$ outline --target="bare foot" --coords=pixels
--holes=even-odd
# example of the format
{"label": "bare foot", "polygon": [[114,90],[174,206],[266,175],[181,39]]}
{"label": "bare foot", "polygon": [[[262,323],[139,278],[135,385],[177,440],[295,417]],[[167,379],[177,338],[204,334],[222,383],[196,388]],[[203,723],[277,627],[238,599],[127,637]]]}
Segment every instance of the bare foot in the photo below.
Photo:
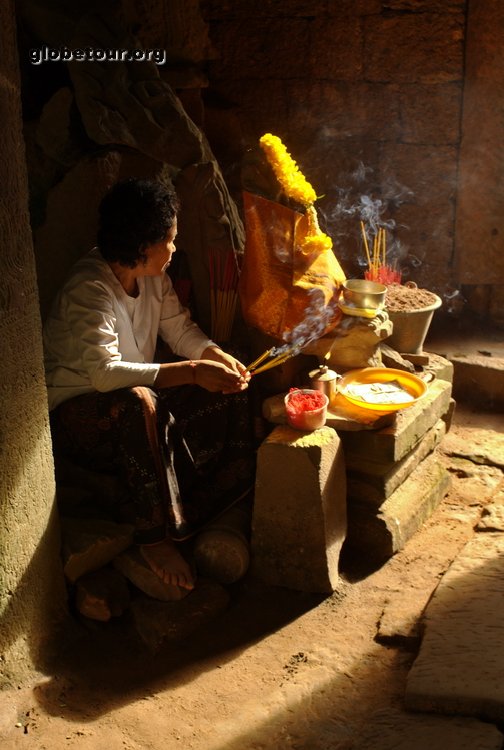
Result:
{"label": "bare foot", "polygon": [[194,589],[194,579],[189,565],[175,547],[175,545],[170,540],[166,540],[155,545],[140,545],[140,551],[143,557],[151,569],[167,584],[177,585],[183,588],[190,589]]}

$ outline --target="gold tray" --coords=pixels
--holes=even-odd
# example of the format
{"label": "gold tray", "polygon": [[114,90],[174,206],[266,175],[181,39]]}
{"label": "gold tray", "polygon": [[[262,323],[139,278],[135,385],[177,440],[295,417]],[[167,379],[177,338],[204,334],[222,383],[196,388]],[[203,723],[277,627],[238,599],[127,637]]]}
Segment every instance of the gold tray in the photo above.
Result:
{"label": "gold tray", "polygon": [[[338,384],[338,392],[351,403],[367,410],[383,413],[389,413],[410,407],[426,394],[428,387],[427,383],[419,377],[411,373],[393,368],[378,368],[370,367],[349,371],[342,377]],[[367,386],[397,383],[399,393],[401,388],[409,397],[403,401],[394,400],[389,402],[385,401],[378,403],[367,401],[357,396],[351,389],[356,386]],[[380,395],[386,399],[388,395],[384,393]]]}

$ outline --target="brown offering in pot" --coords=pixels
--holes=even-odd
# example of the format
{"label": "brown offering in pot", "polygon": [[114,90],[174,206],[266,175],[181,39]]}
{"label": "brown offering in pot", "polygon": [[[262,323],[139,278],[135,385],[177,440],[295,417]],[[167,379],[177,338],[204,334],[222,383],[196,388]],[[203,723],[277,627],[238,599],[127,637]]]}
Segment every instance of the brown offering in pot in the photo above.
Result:
{"label": "brown offering in pot", "polygon": [[426,308],[436,303],[438,299],[437,295],[430,291],[405,284],[404,285],[396,284],[388,285],[386,294],[385,305],[386,309],[391,312],[397,312],[414,310]]}

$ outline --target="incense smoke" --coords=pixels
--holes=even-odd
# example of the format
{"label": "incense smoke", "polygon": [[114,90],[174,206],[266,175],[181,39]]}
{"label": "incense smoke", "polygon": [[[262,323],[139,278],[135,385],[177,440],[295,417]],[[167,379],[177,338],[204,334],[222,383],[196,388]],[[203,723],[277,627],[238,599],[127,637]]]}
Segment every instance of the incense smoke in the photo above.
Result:
{"label": "incense smoke", "polygon": [[[349,235],[347,219],[355,219],[355,232],[363,246],[360,236],[360,221],[363,221],[371,243],[381,227],[387,231],[387,254],[391,262],[398,263],[407,257],[412,266],[420,264],[419,260],[408,255],[408,250],[401,240],[390,233],[397,228],[405,225],[398,224],[393,215],[401,205],[411,200],[414,194],[412,190],[401,184],[390,175],[379,183],[372,179],[373,169],[360,162],[352,173],[341,176],[341,186],[334,188],[335,204],[332,208],[325,210],[325,220],[328,233],[333,237],[345,237]],[[365,265],[366,261],[363,253],[358,261],[360,265]]]}
{"label": "incense smoke", "polygon": [[326,305],[323,292],[317,289],[310,289],[308,293],[311,299],[304,318],[299,324],[289,331],[284,332],[283,337],[287,343],[282,346],[275,348],[274,356],[278,355],[293,349],[295,354],[298,353],[310,343],[320,338],[324,333],[334,316],[336,307],[336,302],[332,302]]}

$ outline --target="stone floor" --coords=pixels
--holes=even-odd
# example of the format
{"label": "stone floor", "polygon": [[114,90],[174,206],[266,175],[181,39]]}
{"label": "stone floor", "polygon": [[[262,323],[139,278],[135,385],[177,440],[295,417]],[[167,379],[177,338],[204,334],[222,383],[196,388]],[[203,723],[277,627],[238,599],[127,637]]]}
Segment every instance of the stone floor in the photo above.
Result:
{"label": "stone floor", "polygon": [[[379,569],[371,570],[364,559],[342,559],[344,578],[340,589],[328,597],[261,585],[249,578],[229,589],[230,603],[225,611],[199,631],[153,655],[134,639],[127,621],[94,625],[79,621],[71,639],[62,642],[52,669],[34,686],[0,696],[0,737],[3,750],[59,750],[65,748],[123,750],[316,750],[504,750],[504,694],[502,686],[504,642],[504,415],[485,409],[496,393],[482,394],[482,402],[468,408],[458,403],[453,428],[444,438],[438,456],[454,478],[450,493],[408,543]],[[466,330],[453,325],[450,337],[435,331],[425,348],[447,356],[447,341],[455,351],[469,357],[488,350],[495,363],[504,354],[500,338],[484,335],[471,341]],[[476,382],[480,365],[475,359],[471,364]]]}

